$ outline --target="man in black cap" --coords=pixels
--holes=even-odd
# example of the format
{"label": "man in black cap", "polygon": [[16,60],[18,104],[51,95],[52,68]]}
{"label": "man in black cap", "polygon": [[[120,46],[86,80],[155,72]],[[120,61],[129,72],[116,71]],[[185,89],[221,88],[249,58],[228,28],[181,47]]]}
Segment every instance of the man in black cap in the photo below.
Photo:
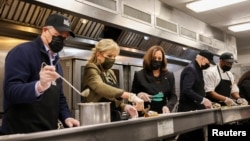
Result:
{"label": "man in black cap", "polygon": [[[185,67],[181,73],[180,84],[180,97],[178,111],[179,112],[191,111],[205,109],[211,109],[212,105],[211,101],[206,98],[205,99],[205,94],[203,76],[203,70],[204,70],[210,67],[210,63],[215,65],[215,63],[213,60],[213,54],[207,50],[203,50],[199,52],[200,53],[196,56],[195,60]],[[199,129],[197,130],[182,134],[179,136],[178,141],[191,141],[195,140],[200,141],[204,141],[205,139],[203,129]]]}
{"label": "man in black cap", "polygon": [[65,39],[67,39],[70,35],[75,37],[74,33],[71,30],[71,22],[65,16],[57,14],[52,14],[47,19],[45,25],[42,29],[42,34],[32,41],[20,44],[13,48],[6,56],[5,64],[4,95],[4,114],[2,124],[2,130],[3,134],[29,133],[34,132],[50,130],[58,128],[58,119],[62,122],[65,127],[69,127],[80,126],[79,121],[73,118],[72,117],[63,92],[62,81],[58,76],[63,74],[61,65],[58,63],[59,57],[58,52],[63,49]]}
{"label": "man in black cap", "polygon": [[240,98],[239,93],[239,89],[235,81],[234,75],[230,71],[232,67],[233,63],[237,63],[237,62],[234,58],[233,54],[228,52],[224,52],[226,53],[221,54],[219,63],[204,73],[205,89],[205,90],[207,94],[207,98],[214,102],[218,103],[222,106],[234,106],[238,104],[243,105],[247,105],[248,102],[243,98]]}

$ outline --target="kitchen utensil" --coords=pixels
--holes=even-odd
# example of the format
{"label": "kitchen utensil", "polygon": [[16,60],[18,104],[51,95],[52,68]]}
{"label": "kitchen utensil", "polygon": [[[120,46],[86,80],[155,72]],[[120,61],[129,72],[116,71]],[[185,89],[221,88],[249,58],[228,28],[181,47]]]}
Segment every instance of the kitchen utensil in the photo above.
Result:
{"label": "kitchen utensil", "polygon": [[156,98],[158,97],[151,99],[151,101],[157,101],[158,102],[163,100],[163,98]]}
{"label": "kitchen utensil", "polygon": [[[64,77],[59,74],[58,74],[60,78],[74,90],[80,95],[83,96],[81,92],[74,87],[71,83],[67,81]],[[47,65],[44,61],[41,66],[41,68],[42,68]],[[56,64],[59,62],[58,60]]]}
{"label": "kitchen utensil", "polygon": [[160,93],[153,95],[151,102],[152,101],[162,101],[164,96],[162,92],[158,92]]}
{"label": "kitchen utensil", "polygon": [[160,98],[164,97],[164,96],[162,92],[158,92],[160,93],[153,95],[153,98]]}
{"label": "kitchen utensil", "polygon": [[78,90],[69,82],[63,77],[59,74],[58,74],[61,79],[66,83],[74,90],[80,95],[83,96],[81,92]]}

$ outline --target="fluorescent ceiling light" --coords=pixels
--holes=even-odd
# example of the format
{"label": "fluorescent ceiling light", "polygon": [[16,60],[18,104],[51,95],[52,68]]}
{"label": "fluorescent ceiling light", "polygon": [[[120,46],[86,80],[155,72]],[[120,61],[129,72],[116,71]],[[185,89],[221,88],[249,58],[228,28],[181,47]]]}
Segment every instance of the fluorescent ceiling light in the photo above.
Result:
{"label": "fluorescent ceiling light", "polygon": [[232,25],[234,26],[229,26],[228,29],[234,32],[238,32],[243,31],[250,30],[250,23],[242,23],[244,24]]}
{"label": "fluorescent ceiling light", "polygon": [[239,3],[243,1],[247,1],[245,0],[201,0],[193,2],[187,4],[186,7],[196,12],[201,12],[217,8],[226,6],[231,5],[237,3]]}

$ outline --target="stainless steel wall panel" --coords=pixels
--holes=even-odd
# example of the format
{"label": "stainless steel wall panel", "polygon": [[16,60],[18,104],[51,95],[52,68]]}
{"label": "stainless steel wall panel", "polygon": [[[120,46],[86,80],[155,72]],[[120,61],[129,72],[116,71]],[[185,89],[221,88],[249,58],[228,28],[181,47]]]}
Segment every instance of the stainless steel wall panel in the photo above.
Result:
{"label": "stainless steel wall panel", "polygon": [[[83,91],[82,85],[82,81],[84,70],[85,65],[87,64],[87,60],[82,60],[74,58],[72,61],[73,61],[73,70],[71,76],[72,74],[73,80],[72,78],[72,83],[80,92]],[[78,110],[79,108],[80,107],[76,104],[81,102],[81,96],[77,93],[74,91],[73,90],[72,99],[73,97],[72,103],[73,101],[73,108],[74,110]]]}
{"label": "stainless steel wall panel", "polygon": [[[60,63],[62,66],[63,72],[63,76],[67,81],[72,82],[72,77],[73,63],[71,58],[73,57],[63,57],[65,58],[61,58]],[[63,81],[63,88],[64,94],[66,98],[69,108],[73,114],[72,107],[73,109],[72,92],[73,90],[72,89],[68,84]]]}
{"label": "stainless steel wall panel", "polygon": [[4,70],[5,58],[7,54],[7,51],[0,51],[0,112],[3,112],[3,101],[2,103],[3,99],[4,95],[3,97],[4,94],[3,91],[3,86],[4,74]]}
{"label": "stainless steel wall panel", "polygon": [[134,77],[135,72],[140,70],[143,69],[142,64],[140,65],[142,66],[130,66],[130,71],[129,84],[129,90],[133,89],[132,88],[132,85]]}

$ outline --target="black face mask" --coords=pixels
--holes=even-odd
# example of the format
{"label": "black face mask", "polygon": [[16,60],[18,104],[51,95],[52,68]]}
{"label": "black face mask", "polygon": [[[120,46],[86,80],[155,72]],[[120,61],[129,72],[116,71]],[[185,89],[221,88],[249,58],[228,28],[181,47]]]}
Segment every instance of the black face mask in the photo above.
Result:
{"label": "black face mask", "polygon": [[153,70],[156,70],[162,67],[162,61],[151,60],[153,61],[151,61],[151,66]]}
{"label": "black face mask", "polygon": [[115,59],[106,58],[105,56],[105,59],[103,63],[101,65],[104,70],[106,70],[110,69],[113,65],[115,61]]}
{"label": "black face mask", "polygon": [[224,71],[222,72],[230,71],[232,67],[230,66],[224,65],[220,68]]}
{"label": "black face mask", "polygon": [[63,49],[64,43],[65,38],[61,36],[52,36],[52,39],[50,43],[48,43],[49,46],[51,50],[55,53],[57,53]]}
{"label": "black face mask", "polygon": [[201,69],[204,70],[210,67],[210,64],[208,63],[204,64],[206,65],[201,65]]}

